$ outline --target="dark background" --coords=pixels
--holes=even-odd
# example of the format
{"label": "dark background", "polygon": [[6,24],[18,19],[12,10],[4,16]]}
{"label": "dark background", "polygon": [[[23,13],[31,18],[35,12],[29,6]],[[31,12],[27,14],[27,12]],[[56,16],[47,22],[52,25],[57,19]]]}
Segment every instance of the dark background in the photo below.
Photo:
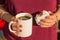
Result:
{"label": "dark background", "polygon": [[[58,33],[58,38],[56,39],[60,40],[60,31]],[[60,21],[58,23],[58,30],[60,30]]]}

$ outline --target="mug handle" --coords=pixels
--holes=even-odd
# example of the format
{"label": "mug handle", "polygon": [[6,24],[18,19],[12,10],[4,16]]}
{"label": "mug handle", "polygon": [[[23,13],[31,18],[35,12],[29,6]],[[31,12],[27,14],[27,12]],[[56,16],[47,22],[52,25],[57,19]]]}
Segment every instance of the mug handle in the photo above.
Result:
{"label": "mug handle", "polygon": [[11,25],[14,23],[16,23],[12,21],[10,22],[8,27],[10,32],[15,32],[17,31],[13,31],[11,28]]}

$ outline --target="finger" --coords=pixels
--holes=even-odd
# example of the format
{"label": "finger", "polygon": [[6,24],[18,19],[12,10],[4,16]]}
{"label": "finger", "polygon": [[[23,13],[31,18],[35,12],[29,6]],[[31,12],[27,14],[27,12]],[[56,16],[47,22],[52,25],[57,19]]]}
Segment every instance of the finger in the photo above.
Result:
{"label": "finger", "polygon": [[45,20],[40,20],[40,22],[47,23],[56,22],[54,20],[44,19]]}
{"label": "finger", "polygon": [[56,23],[57,22],[46,23],[40,22],[40,26],[46,27],[50,27]]}
{"label": "finger", "polygon": [[18,18],[17,20],[16,17],[12,17],[12,21],[18,22]]}
{"label": "finger", "polygon": [[41,26],[42,25],[49,26],[54,24],[55,23],[57,22],[55,21],[48,22],[40,21]]}
{"label": "finger", "polygon": [[45,18],[47,19],[54,20],[56,18],[53,16],[46,16]]}
{"label": "finger", "polygon": [[16,18],[17,17],[12,17],[11,19],[13,22]]}
{"label": "finger", "polygon": [[21,28],[19,27],[20,25],[20,24],[16,22],[12,24],[12,28],[15,30],[18,30],[16,29]]}
{"label": "finger", "polygon": [[54,22],[49,25],[51,26],[55,24],[57,23],[55,22]]}
{"label": "finger", "polygon": [[50,11],[47,12],[51,15],[54,14]]}
{"label": "finger", "polygon": [[18,33],[16,32],[12,32],[14,35],[18,37]]}
{"label": "finger", "polygon": [[51,27],[48,25],[40,24],[40,26],[46,28]]}
{"label": "finger", "polygon": [[40,22],[40,26],[46,28],[53,26],[50,24],[41,24]]}
{"label": "finger", "polygon": [[41,25],[49,26],[50,24],[51,23],[44,22],[40,22],[40,26]]}
{"label": "finger", "polygon": [[17,27],[18,29],[22,29],[22,25],[20,24],[18,24]]}
{"label": "finger", "polygon": [[17,25],[17,32],[22,32],[22,25]]}
{"label": "finger", "polygon": [[56,16],[49,16],[44,19],[44,20],[48,22],[49,21],[53,22],[56,21],[57,21]]}
{"label": "finger", "polygon": [[18,24],[14,23],[12,25],[12,30],[16,31],[17,29],[17,25]]}
{"label": "finger", "polygon": [[22,25],[18,23],[17,26],[17,32],[21,32],[22,30]]}
{"label": "finger", "polygon": [[54,20],[48,19],[43,20],[44,22],[49,23],[56,22],[57,20],[52,19]]}
{"label": "finger", "polygon": [[23,31],[21,29],[17,29],[16,33],[17,31],[18,33]]}
{"label": "finger", "polygon": [[22,25],[20,23],[18,27],[22,28]]}
{"label": "finger", "polygon": [[39,25],[42,27],[50,27],[47,25]]}

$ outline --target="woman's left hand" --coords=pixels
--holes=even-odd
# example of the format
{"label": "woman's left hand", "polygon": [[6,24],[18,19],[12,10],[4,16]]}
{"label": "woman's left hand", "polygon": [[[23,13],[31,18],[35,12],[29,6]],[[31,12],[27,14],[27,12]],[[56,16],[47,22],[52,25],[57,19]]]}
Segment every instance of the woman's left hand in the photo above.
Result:
{"label": "woman's left hand", "polygon": [[48,12],[53,15],[48,16],[44,19],[40,21],[40,26],[44,28],[52,27],[57,21],[57,17],[56,17],[55,13]]}

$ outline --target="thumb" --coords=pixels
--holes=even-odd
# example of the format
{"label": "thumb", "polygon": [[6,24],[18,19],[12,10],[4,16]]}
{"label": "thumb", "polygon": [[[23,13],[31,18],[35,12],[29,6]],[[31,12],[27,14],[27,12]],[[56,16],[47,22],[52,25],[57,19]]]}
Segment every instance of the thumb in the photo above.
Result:
{"label": "thumb", "polygon": [[49,15],[50,15],[54,14],[50,11],[43,10],[44,13],[49,13]]}
{"label": "thumb", "polygon": [[51,15],[52,15],[54,14],[50,11],[47,12]]}
{"label": "thumb", "polygon": [[18,22],[18,18],[17,20],[16,17],[12,17],[12,19],[10,20],[17,22]]}
{"label": "thumb", "polygon": [[50,11],[47,12],[51,15],[54,14]]}

